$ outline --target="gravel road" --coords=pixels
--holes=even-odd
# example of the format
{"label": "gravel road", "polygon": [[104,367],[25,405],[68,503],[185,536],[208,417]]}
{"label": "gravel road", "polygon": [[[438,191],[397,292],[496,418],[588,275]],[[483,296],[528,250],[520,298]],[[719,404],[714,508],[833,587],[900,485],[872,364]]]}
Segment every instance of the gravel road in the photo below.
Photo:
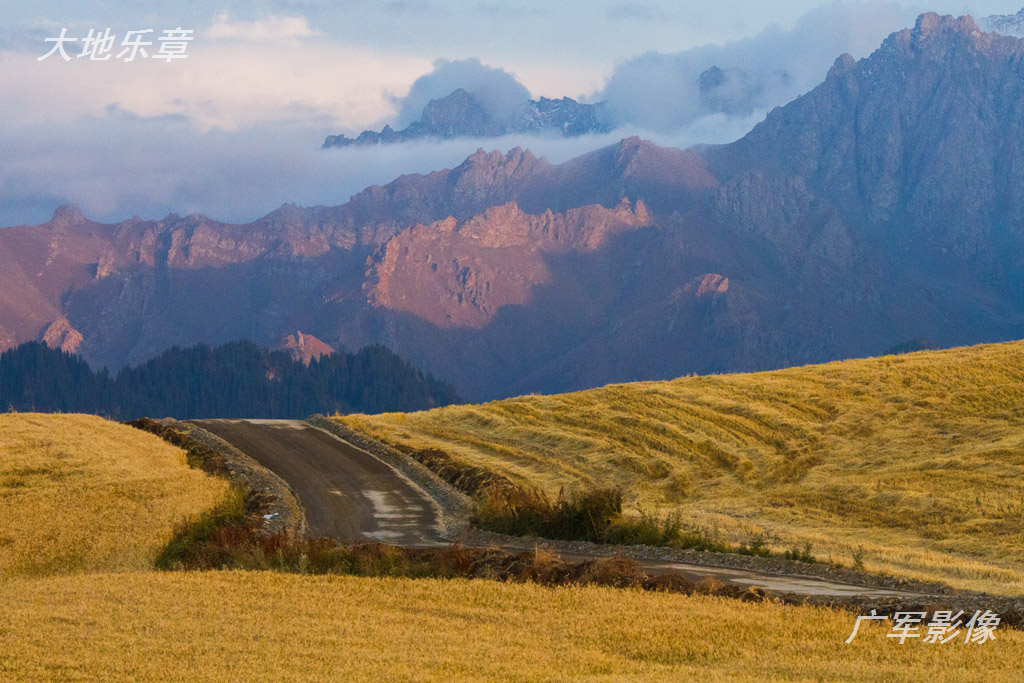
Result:
{"label": "gravel road", "polygon": [[434,501],[418,487],[383,462],[358,450],[335,436],[297,420],[196,420],[196,424],[220,437],[277,474],[290,485],[304,508],[311,536],[330,536],[346,543],[375,541],[411,547],[440,546],[449,544],[441,535],[440,510]]}

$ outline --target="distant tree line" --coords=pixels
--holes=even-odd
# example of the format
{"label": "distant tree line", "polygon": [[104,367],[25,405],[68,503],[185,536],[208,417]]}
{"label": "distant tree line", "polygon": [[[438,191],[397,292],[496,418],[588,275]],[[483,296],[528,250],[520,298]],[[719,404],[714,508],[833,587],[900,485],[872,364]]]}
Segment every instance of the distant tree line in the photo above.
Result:
{"label": "distant tree line", "polygon": [[313,360],[307,366],[284,351],[270,351],[244,340],[213,348],[203,345],[183,349],[175,346],[138,367],[126,367],[114,376],[105,368],[97,372],[78,356],[31,342],[0,353],[0,410],[93,413],[124,420],[140,417],[213,418],[302,418],[314,413],[412,411],[459,402],[452,386],[418,370],[383,346],[371,346],[352,354],[340,352]]}

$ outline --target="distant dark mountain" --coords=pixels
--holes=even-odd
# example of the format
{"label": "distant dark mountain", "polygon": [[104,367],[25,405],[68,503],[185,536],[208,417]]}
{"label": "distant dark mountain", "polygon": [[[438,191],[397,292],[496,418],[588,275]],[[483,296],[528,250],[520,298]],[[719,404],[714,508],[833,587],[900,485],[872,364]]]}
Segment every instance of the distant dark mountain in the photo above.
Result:
{"label": "distant dark mountain", "polygon": [[379,132],[368,130],[353,138],[342,135],[327,136],[323,144],[324,148],[397,143],[427,138],[448,139],[463,137],[488,138],[516,133],[555,134],[564,137],[575,137],[588,134],[609,132],[612,128],[603,103],[591,104],[580,103],[571,98],[529,100],[512,112],[503,112],[501,119],[494,116],[470,93],[460,88],[443,98],[431,100],[424,108],[421,118],[402,130],[395,131],[389,125]]}
{"label": "distant dark mountain", "polygon": [[366,348],[355,354],[332,354],[304,363],[283,351],[266,351],[249,342],[235,342],[212,349],[202,345],[186,349],[176,347],[135,368],[126,368],[113,377],[104,369],[96,374],[80,357],[32,342],[0,353],[0,404],[4,409],[50,412],[87,412],[129,419],[145,416],[188,418],[217,417],[302,418],[316,412],[382,412],[426,409],[456,402],[458,398],[450,386],[418,371],[383,347]]}
{"label": "distant dark mountain", "polygon": [[[402,176],[387,185],[367,188],[339,207],[284,207],[249,225],[228,225],[198,215],[102,226],[63,206],[46,225],[0,229],[0,348],[39,338],[76,351],[96,366],[141,362],[170,346],[248,338],[269,346],[299,329],[338,349],[381,343],[472,399],[576,389],[617,381],[769,368],[880,353],[919,338],[939,347],[1024,338],[1024,40],[979,31],[972,20],[926,14],[914,28],[894,33],[867,59],[839,58],[822,85],[769,115],[743,139],[728,145],[668,150],[633,137],[557,165],[517,148],[505,154],[480,150],[454,169]],[[709,93],[732,76],[709,74]]]}
{"label": "distant dark mountain", "polygon": [[715,65],[701,73],[698,84],[702,108],[707,114],[722,113],[732,116],[750,116],[758,109],[763,109],[770,99],[769,92],[781,88],[788,88],[790,84],[790,75],[783,71],[768,73],[756,72],[752,73],[736,68],[721,69]]}

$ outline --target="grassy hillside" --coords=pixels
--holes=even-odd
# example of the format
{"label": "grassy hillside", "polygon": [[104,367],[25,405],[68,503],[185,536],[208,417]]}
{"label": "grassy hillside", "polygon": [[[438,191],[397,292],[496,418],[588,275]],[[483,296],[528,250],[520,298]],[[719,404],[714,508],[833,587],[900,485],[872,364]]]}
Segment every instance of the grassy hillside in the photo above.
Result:
{"label": "grassy hillside", "polygon": [[949,582],[955,586],[1024,594],[1024,341],[833,363],[762,373],[682,378],[674,381],[625,384],[557,396],[529,396],[474,406],[458,406],[411,414],[353,415],[339,418],[343,423],[406,449],[438,447],[464,462],[489,468],[555,493],[561,488],[615,484],[625,489],[627,503],[662,512],[679,511],[688,525],[703,528],[738,543],[764,533],[777,549],[810,543],[815,556],[851,564],[858,556],[869,569]]}
{"label": "grassy hillside", "polygon": [[[889,628],[874,624],[862,629],[851,645],[843,644],[854,623],[853,614],[831,610],[593,587],[550,589],[532,585],[493,582],[315,577],[256,572],[199,572],[72,576],[0,583],[0,679],[59,679],[227,680],[240,677],[273,680],[602,680],[885,680],[890,681],[957,680],[984,675],[987,681],[1014,680],[1024,653],[1024,632],[998,631],[995,641],[983,645],[899,643],[884,637]],[[53,604],[60,604],[60,619],[53,616]]]}
{"label": "grassy hillside", "polygon": [[188,516],[207,510],[224,498],[228,484],[187,466],[184,452],[145,432],[89,415],[57,415],[0,413],[0,576],[61,574],[70,572],[139,570],[151,567],[156,554],[170,540],[175,525]]}

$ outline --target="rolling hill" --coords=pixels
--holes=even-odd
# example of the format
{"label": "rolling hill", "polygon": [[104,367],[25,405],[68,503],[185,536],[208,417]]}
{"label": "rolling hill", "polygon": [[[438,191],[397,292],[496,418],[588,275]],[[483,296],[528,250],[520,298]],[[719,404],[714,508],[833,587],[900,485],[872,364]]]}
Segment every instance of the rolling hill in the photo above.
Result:
{"label": "rolling hill", "polygon": [[946,582],[954,586],[1016,594],[1024,589],[1024,341],[807,366],[765,373],[685,377],[671,381],[612,385],[588,391],[550,396],[527,396],[479,405],[457,406],[412,414],[348,415],[337,420],[407,451],[437,447],[461,462],[489,469],[556,495],[560,487],[621,486],[627,504],[664,514],[678,511],[684,524],[741,544],[761,535],[778,549],[810,544],[816,557],[850,564],[860,558],[868,569]]}
{"label": "rolling hill", "polygon": [[0,413],[0,583],[13,578],[83,573],[139,571],[149,569],[181,520],[205,512],[221,502],[227,495],[228,483],[188,467],[185,452],[141,431],[90,415]]}

